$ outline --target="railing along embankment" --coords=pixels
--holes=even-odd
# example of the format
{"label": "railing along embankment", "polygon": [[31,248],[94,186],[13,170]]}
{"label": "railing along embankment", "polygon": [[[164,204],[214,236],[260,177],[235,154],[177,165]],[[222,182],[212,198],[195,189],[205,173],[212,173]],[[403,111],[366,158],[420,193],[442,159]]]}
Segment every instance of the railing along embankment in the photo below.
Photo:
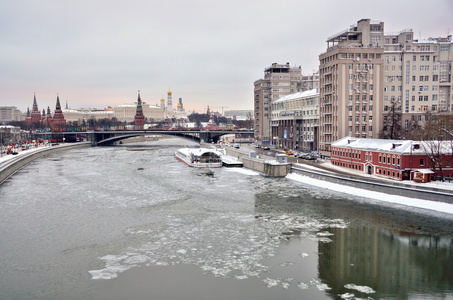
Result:
{"label": "railing along embankment", "polygon": [[2,184],[5,180],[11,176],[16,172],[27,164],[38,158],[55,153],[61,151],[65,151],[78,148],[87,147],[91,147],[91,142],[78,142],[80,143],[68,144],[64,144],[58,145],[39,148],[34,150],[30,150],[20,154],[6,161],[0,165],[0,184]]}

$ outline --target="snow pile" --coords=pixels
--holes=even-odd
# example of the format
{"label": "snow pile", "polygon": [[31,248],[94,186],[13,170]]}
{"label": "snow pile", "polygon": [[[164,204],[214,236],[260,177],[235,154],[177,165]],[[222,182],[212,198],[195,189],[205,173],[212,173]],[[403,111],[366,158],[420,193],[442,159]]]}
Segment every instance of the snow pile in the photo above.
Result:
{"label": "snow pile", "polygon": [[412,207],[420,208],[449,214],[453,214],[453,204],[451,204],[440,202],[417,199],[395,195],[390,195],[385,193],[377,192],[329,182],[311,178],[306,176],[291,173],[286,176],[286,178],[310,185],[319,187],[323,189],[349,194],[395,204]]}

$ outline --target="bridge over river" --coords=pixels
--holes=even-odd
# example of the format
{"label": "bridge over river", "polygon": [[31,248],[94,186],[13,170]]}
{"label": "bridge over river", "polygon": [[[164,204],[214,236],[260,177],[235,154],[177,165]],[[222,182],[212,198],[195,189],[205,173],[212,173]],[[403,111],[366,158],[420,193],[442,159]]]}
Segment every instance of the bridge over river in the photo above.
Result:
{"label": "bridge over river", "polygon": [[236,137],[242,140],[248,139],[252,143],[254,136],[254,131],[246,130],[218,130],[214,131],[198,130],[110,130],[106,131],[96,130],[92,131],[80,132],[57,132],[35,133],[36,138],[52,139],[53,138],[63,138],[68,139],[76,137],[84,137],[86,140],[91,142],[93,146],[109,145],[113,145],[114,143],[124,139],[144,135],[171,135],[199,142],[204,141],[217,143],[222,135],[235,134]]}

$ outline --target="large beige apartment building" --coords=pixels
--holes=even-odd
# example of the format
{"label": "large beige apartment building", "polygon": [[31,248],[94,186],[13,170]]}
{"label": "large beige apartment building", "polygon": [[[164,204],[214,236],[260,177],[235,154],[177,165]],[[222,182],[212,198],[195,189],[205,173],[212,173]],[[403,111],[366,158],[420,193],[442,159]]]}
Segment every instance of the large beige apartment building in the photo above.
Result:
{"label": "large beige apartment building", "polygon": [[324,154],[329,155],[332,142],[349,135],[362,138],[377,138],[379,133],[382,128],[383,120],[382,112],[383,108],[383,62],[384,22],[372,22],[368,19],[361,19],[357,24],[327,39],[327,51],[319,56],[320,64],[319,70],[320,76],[320,147]]}
{"label": "large beige apartment building", "polygon": [[453,108],[453,93],[451,79],[451,72],[453,61],[453,47],[451,37],[420,40],[415,39],[411,28],[395,33],[384,33],[384,22],[363,19],[327,39],[327,50],[319,56],[320,64],[320,148],[329,156],[331,143],[346,136],[365,138],[377,138],[391,126],[399,122],[399,131],[385,138],[406,138],[416,123],[423,125],[427,111],[438,112],[451,112]]}
{"label": "large beige apartment building", "polygon": [[[444,38],[430,38],[426,40],[414,40],[412,29],[407,29],[398,33],[385,35],[384,40],[384,128],[389,127],[395,122],[399,122],[399,130],[386,138],[409,138],[410,132],[416,123],[424,125],[427,110],[434,113],[451,112],[453,108],[453,98],[451,78],[451,69],[453,62],[453,47],[451,36]],[[398,121],[393,118],[397,112],[397,117],[402,119]]]}
{"label": "large beige apartment building", "polygon": [[299,92],[301,88],[300,84],[302,75],[300,66],[296,67],[290,67],[290,63],[282,64],[273,63],[270,67],[266,68],[264,72],[264,78],[254,82],[254,117],[255,141],[259,144],[269,145],[271,142],[271,120],[270,115],[271,103],[284,96],[292,93]]}

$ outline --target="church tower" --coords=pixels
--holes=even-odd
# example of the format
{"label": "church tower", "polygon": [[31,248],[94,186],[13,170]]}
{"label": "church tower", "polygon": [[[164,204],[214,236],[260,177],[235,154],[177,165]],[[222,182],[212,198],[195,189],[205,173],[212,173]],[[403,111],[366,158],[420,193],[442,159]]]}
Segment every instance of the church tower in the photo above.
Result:
{"label": "church tower", "polygon": [[140,90],[138,90],[138,96],[136,112],[134,119],[135,119],[135,129],[144,129],[144,123],[145,116],[144,118],[142,104],[140,96]]}
{"label": "church tower", "polygon": [[58,92],[57,94],[57,99],[55,111],[52,120],[52,124],[53,130],[65,130],[66,125],[66,121],[62,112],[60,102]]}
{"label": "church tower", "polygon": [[160,107],[163,112],[165,111],[165,100],[162,96],[161,100],[161,104]]}
{"label": "church tower", "polygon": [[169,117],[172,117],[173,113],[172,102],[172,93],[170,89],[169,90],[167,94],[167,112],[169,115]]}

